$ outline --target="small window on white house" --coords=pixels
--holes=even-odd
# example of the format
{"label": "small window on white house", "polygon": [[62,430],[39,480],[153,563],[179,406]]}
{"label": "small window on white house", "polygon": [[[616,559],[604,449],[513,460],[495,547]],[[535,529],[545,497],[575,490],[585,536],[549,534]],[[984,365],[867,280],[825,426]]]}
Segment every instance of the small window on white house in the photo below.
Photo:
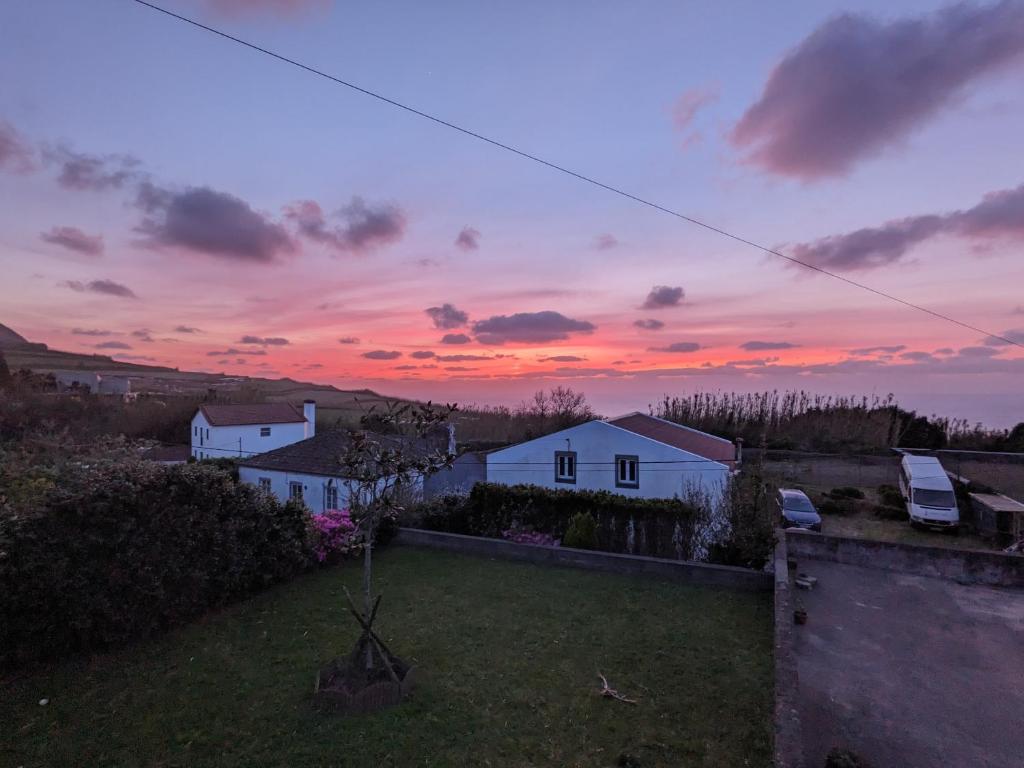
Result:
{"label": "small window on white house", "polygon": [[260,427],[260,437],[266,437],[271,436],[271,427]]}
{"label": "small window on white house", "polygon": [[338,487],[332,484],[330,484],[325,487],[324,504],[325,510],[334,510],[338,509]]}
{"label": "small window on white house", "polygon": [[638,465],[639,461],[637,456],[617,455],[615,459],[616,487],[625,488],[639,488],[639,482]]}
{"label": "small window on white house", "polygon": [[303,483],[293,481],[289,483],[289,498],[298,501],[303,501]]}
{"label": "small window on white house", "polygon": [[555,482],[564,483],[576,483],[577,456],[576,452],[566,451],[557,451],[555,454]]}
{"label": "small window on white house", "polygon": [[272,483],[271,478],[265,477],[259,477],[258,480],[258,486],[261,490],[265,492],[270,493],[272,489]]}
{"label": "small window on white house", "polygon": [[205,430],[205,437],[208,441],[210,436],[209,434],[209,430],[207,427]]}

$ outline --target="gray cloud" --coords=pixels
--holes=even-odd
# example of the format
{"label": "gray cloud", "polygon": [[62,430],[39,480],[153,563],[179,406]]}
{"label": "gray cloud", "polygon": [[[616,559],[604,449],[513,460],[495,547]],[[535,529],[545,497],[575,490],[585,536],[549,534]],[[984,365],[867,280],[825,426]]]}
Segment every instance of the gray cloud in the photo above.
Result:
{"label": "gray cloud", "polygon": [[472,354],[455,354],[451,355],[440,355],[436,357],[437,361],[444,363],[479,361],[490,360],[494,359],[492,356]]}
{"label": "gray cloud", "polygon": [[94,345],[96,349],[107,349],[128,350],[132,349],[131,345],[118,341],[107,341]]}
{"label": "gray cloud", "polygon": [[289,340],[281,337],[262,337],[251,335],[244,335],[237,343],[248,344],[267,346],[283,346],[289,344]]}
{"label": "gray cloud", "polygon": [[362,198],[355,196],[348,205],[344,206],[333,215],[343,223],[335,226],[329,225],[321,207],[317,202],[310,200],[299,201],[286,208],[284,216],[295,223],[300,234],[313,241],[329,246],[340,252],[360,254],[402,239],[406,228],[406,219],[402,210],[395,205],[383,204],[372,207],[368,206]]}
{"label": "gray cloud", "polygon": [[1024,329],[1009,329],[1002,332],[999,337],[993,336],[987,337],[984,341],[985,346],[1006,346],[1013,343],[1020,344],[1024,344]]}
{"label": "gray cloud", "polygon": [[681,302],[685,294],[682,287],[674,287],[659,285],[653,287],[641,306],[642,309],[652,310],[678,306]]}
{"label": "gray cloud", "polygon": [[760,351],[783,350],[795,348],[800,345],[788,342],[749,341],[740,345],[741,348],[747,351]]}
{"label": "gray cloud", "polygon": [[430,359],[436,357],[436,354],[432,351],[422,350],[418,350],[420,351],[415,351],[410,354],[410,357],[416,359]]}
{"label": "gray cloud", "polygon": [[182,325],[179,325],[174,328],[174,331],[178,333],[189,334],[193,334],[202,333],[201,329],[194,327]]}
{"label": "gray cloud", "polygon": [[930,353],[922,351],[907,351],[899,355],[900,359],[912,361],[927,361],[935,359],[933,355]]}
{"label": "gray cloud", "polygon": [[652,347],[647,351],[657,352],[680,353],[689,353],[701,349],[701,345],[694,342],[675,342],[663,347]]}
{"label": "gray cloud", "polygon": [[402,352],[398,351],[374,350],[363,353],[362,357],[373,360],[393,360],[402,356]]}
{"label": "gray cloud", "polygon": [[97,337],[104,337],[114,335],[112,331],[108,330],[92,329],[84,329],[76,327],[70,332],[74,335]]}
{"label": "gray cloud", "polygon": [[46,161],[59,165],[60,170],[57,179],[58,184],[66,189],[78,191],[101,191],[111,189],[120,189],[141,177],[139,160],[131,156],[122,154],[94,155],[78,152],[62,146],[45,152]]}
{"label": "gray cloud", "polygon": [[656,319],[638,319],[633,324],[635,327],[646,330],[659,330],[665,327],[665,323]]}
{"label": "gray cloud", "polygon": [[485,344],[500,345],[508,342],[531,343],[544,343],[567,339],[573,333],[589,334],[595,330],[596,326],[588,321],[581,321],[567,317],[557,312],[548,310],[539,312],[518,313],[511,315],[500,315],[472,323],[473,332],[479,342]]}
{"label": "gray cloud", "polygon": [[243,355],[252,356],[264,356],[268,353],[264,350],[242,350],[232,347],[222,351],[214,351],[206,352],[207,356],[239,356]]}
{"label": "gray cloud", "polygon": [[972,346],[959,349],[957,353],[960,357],[979,358],[988,358],[996,355],[1001,354],[1002,350],[987,346]]}
{"label": "gray cloud", "polygon": [[607,233],[602,233],[595,237],[594,244],[594,248],[601,251],[614,249],[620,244],[618,239],[613,234]]}
{"label": "gray cloud", "polygon": [[139,329],[131,332],[132,336],[139,339],[144,342],[152,342],[154,341],[151,335],[152,331],[148,329]]}
{"label": "gray cloud", "polygon": [[1015,188],[989,193],[976,205],[966,210],[937,215],[922,215],[889,221],[878,227],[865,228],[841,235],[830,236],[794,247],[791,254],[799,260],[827,269],[854,270],[875,268],[898,261],[913,247],[935,236],[942,234],[957,236],[977,242],[984,242],[994,239],[1024,239],[1024,184]]}
{"label": "gray cloud", "polygon": [[586,361],[588,358],[572,355],[556,355],[552,356],[539,358],[539,362],[557,362],[561,363],[580,362]]}
{"label": "gray cloud", "polygon": [[285,229],[264,215],[253,210],[246,202],[235,196],[205,187],[187,189],[182,192],[173,192],[147,183],[140,185],[136,204],[147,214],[138,229],[148,237],[148,243],[153,246],[178,247],[220,258],[257,263],[268,263],[295,250],[295,244]]}
{"label": "gray cloud", "polygon": [[468,322],[468,316],[466,312],[459,310],[450,303],[446,303],[439,307],[430,307],[424,311],[431,319],[435,328],[447,330],[463,326]]}
{"label": "gray cloud", "polygon": [[463,333],[459,333],[455,334],[446,334],[441,338],[440,343],[448,345],[460,345],[470,343],[472,339],[467,335]]}
{"label": "gray cloud", "polygon": [[0,119],[0,170],[5,170],[17,173],[27,173],[35,169],[33,148],[25,139],[24,140],[12,125],[6,121]]}
{"label": "gray cloud", "polygon": [[67,249],[79,253],[90,256],[97,256],[102,254],[104,250],[104,244],[102,235],[91,236],[76,227],[66,226],[55,226],[51,230],[40,234],[40,239],[44,241]]}
{"label": "gray cloud", "polygon": [[481,234],[477,229],[467,226],[461,230],[454,243],[457,247],[467,251],[473,251],[479,249],[479,242]]}
{"label": "gray cloud", "polygon": [[850,354],[854,356],[866,356],[878,354],[895,354],[904,351],[907,347],[904,345],[894,345],[890,346],[878,346],[861,348],[850,350]]}
{"label": "gray cloud", "polygon": [[734,145],[748,150],[747,160],[772,173],[808,180],[843,174],[857,162],[907,138],[912,131],[950,105],[976,80],[1021,58],[1024,48],[1024,6],[1014,0],[1008,0],[981,7],[962,2],[923,17],[885,22],[861,15],[845,14],[828,20],[785,56],[770,74],[760,99],[748,109],[731,134]]}
{"label": "gray cloud", "polygon": [[262,14],[271,14],[280,17],[293,17],[309,11],[330,6],[330,0],[202,0],[208,8],[217,15],[232,18],[237,18]]}
{"label": "gray cloud", "polygon": [[119,297],[137,299],[137,295],[129,288],[119,283],[105,279],[86,282],[76,281],[66,281],[61,284],[77,292],[89,292]]}
{"label": "gray cloud", "polygon": [[346,336],[338,339],[338,343],[345,345],[359,344],[360,342],[359,338],[351,336]]}

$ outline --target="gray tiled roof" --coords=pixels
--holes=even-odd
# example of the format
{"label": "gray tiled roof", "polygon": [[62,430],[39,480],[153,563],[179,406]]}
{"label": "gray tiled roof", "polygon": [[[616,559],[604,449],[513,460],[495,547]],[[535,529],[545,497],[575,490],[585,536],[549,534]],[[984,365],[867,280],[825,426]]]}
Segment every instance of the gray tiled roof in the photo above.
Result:
{"label": "gray tiled roof", "polygon": [[[315,436],[271,451],[246,458],[239,462],[240,466],[271,470],[331,476],[344,476],[341,458],[348,447],[350,439],[348,432],[335,430],[321,433]],[[404,440],[423,452],[429,450],[432,444],[428,440],[371,434],[371,439],[387,443],[397,443]],[[434,448],[443,447],[433,444]]]}

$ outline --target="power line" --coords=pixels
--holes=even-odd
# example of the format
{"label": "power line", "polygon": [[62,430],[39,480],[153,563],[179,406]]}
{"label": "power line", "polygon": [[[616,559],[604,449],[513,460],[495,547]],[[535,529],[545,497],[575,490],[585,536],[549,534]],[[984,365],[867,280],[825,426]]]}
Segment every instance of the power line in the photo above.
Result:
{"label": "power line", "polygon": [[412,114],[542,165],[638,203],[785,260],[791,263],[833,278],[891,301],[1011,345],[1024,348],[1024,344],[967,323],[823,268],[786,254],[692,217],[527,152],[410,106],[303,63],[144,0],[133,0],[135,3],[303,70]]}

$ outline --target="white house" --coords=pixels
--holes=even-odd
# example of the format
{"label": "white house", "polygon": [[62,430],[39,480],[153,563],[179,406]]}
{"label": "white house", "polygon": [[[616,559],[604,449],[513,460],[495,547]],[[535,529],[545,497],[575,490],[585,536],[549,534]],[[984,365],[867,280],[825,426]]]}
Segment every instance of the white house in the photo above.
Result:
{"label": "white house", "polygon": [[489,482],[505,484],[531,484],[556,489],[602,490],[629,496],[648,498],[684,497],[690,489],[698,489],[717,501],[724,490],[730,474],[740,462],[740,447],[727,440],[642,413],[635,413],[609,420],[596,420],[490,453],[486,457],[486,477]]}
{"label": "white house", "polygon": [[[339,460],[349,446],[349,434],[342,431],[330,431],[263,454],[248,457],[239,462],[239,481],[256,485],[273,494],[282,502],[291,499],[301,500],[314,513],[349,507],[350,486]],[[423,478],[417,478],[411,490],[414,495],[422,496]],[[413,440],[424,450],[429,449],[431,440]],[[375,435],[373,439],[386,441],[404,439]]]}
{"label": "white house", "polygon": [[226,404],[207,404],[200,407],[192,420],[191,433],[191,454],[195,459],[216,458],[242,458],[269,451],[315,436],[315,400],[306,400],[301,410],[287,403]]}

